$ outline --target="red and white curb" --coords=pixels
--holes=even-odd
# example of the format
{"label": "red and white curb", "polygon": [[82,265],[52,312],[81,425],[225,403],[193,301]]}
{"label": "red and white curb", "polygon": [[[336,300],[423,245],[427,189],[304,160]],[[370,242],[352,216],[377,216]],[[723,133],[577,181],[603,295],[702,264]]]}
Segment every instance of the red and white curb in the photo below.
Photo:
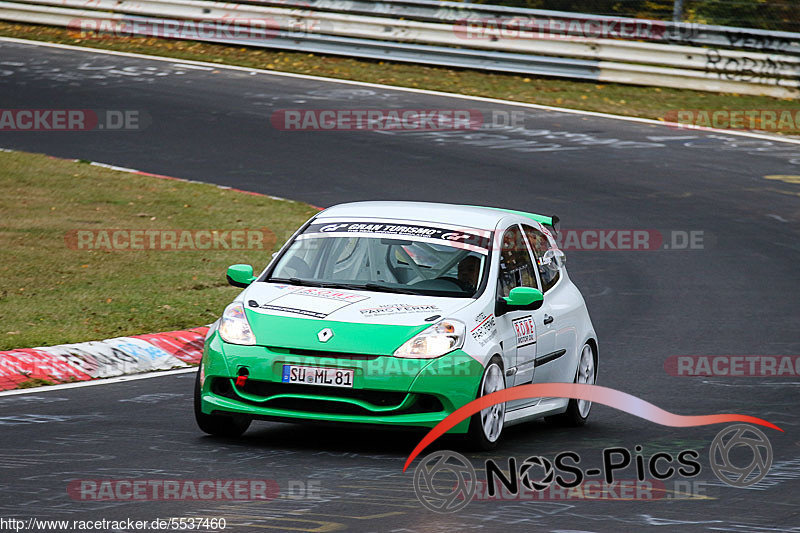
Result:
{"label": "red and white curb", "polygon": [[69,383],[189,367],[199,363],[203,352],[204,338],[209,328],[205,326],[186,330],[112,338],[104,340],[44,347],[0,351],[0,390],[16,389],[24,382],[36,379],[57,383]]}

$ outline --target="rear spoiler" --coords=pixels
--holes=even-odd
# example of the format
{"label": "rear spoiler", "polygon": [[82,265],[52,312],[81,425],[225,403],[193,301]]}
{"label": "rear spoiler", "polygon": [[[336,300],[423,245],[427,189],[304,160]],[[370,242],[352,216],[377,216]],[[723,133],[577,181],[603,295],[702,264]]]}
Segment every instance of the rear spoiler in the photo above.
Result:
{"label": "rear spoiler", "polygon": [[[558,235],[560,224],[560,218],[554,214],[549,216],[519,211],[501,208],[491,207],[484,207],[486,209],[490,209],[529,218],[544,225],[553,233],[553,237]],[[482,207],[484,206],[470,206],[473,207]]]}

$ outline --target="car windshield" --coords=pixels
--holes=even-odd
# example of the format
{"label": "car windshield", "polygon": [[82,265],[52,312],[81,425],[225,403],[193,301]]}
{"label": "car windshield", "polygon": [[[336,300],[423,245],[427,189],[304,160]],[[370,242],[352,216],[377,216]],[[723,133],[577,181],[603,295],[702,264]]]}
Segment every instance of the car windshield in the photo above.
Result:
{"label": "car windshield", "polygon": [[323,220],[312,223],[297,237],[280,257],[267,281],[329,287],[360,289],[421,295],[456,297],[475,297],[485,274],[492,232],[470,228],[395,221],[337,221]]}

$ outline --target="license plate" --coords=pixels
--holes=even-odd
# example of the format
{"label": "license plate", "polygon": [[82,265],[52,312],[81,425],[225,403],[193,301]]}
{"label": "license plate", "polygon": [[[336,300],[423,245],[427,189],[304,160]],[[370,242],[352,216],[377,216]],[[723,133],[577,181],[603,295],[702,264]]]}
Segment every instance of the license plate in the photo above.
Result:
{"label": "license plate", "polygon": [[312,385],[343,387],[353,387],[354,375],[354,370],[349,369],[318,367],[313,367],[293,365],[283,365],[282,382]]}

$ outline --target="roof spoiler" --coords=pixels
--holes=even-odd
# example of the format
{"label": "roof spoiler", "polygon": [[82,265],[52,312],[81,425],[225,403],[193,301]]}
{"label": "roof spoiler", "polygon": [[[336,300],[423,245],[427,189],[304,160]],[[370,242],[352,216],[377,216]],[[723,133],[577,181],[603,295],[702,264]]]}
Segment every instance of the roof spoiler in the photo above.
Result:
{"label": "roof spoiler", "polygon": [[[555,215],[550,215],[549,217],[537,215],[532,214],[531,218],[538,221],[551,230],[554,238],[559,235],[560,227],[560,218]],[[543,219],[550,219],[546,220]]]}
{"label": "roof spoiler", "polygon": [[554,237],[558,235],[560,230],[560,218],[554,214],[549,216],[502,208],[478,206],[468,206],[471,207],[484,207],[485,209],[489,209],[506,212],[512,214],[532,219],[546,226],[552,230],[554,234]]}
{"label": "roof spoiler", "polygon": [[558,235],[560,232],[560,219],[559,217],[555,215],[551,215],[552,224],[550,224],[550,226],[553,230],[555,235]]}

